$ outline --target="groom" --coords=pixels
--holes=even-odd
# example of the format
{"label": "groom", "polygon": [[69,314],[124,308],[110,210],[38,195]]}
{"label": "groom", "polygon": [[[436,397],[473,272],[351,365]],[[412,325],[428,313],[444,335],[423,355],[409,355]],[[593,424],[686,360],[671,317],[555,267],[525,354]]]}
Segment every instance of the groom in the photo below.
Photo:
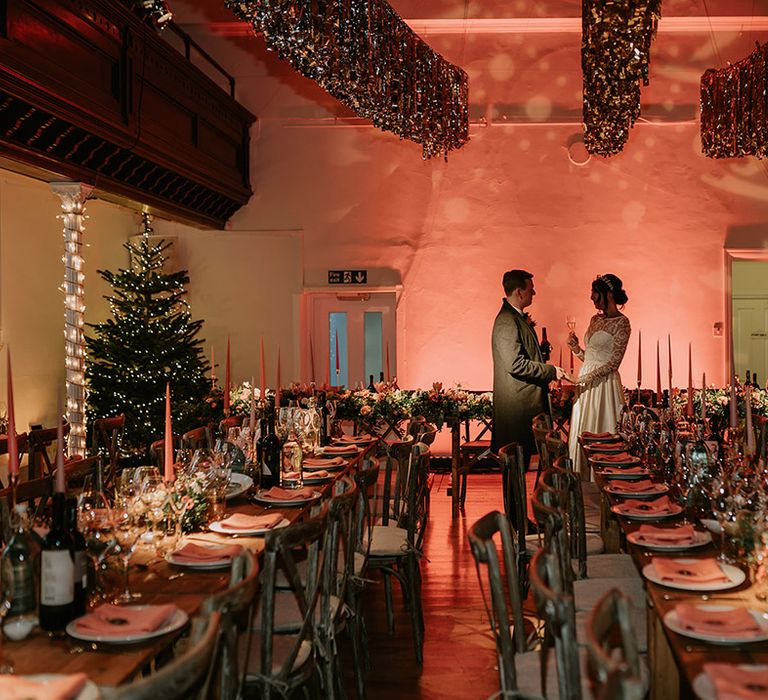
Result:
{"label": "groom", "polygon": [[508,443],[517,441],[524,449],[526,470],[535,447],[531,420],[541,412],[550,413],[548,394],[548,382],[567,376],[562,368],[544,363],[540,350],[539,343],[525,310],[532,302],[535,292],[532,273],[522,270],[510,270],[504,274],[502,281],[505,295],[501,308],[495,320],[492,333],[492,347],[494,367],[493,402],[493,431],[492,448],[494,452]]}

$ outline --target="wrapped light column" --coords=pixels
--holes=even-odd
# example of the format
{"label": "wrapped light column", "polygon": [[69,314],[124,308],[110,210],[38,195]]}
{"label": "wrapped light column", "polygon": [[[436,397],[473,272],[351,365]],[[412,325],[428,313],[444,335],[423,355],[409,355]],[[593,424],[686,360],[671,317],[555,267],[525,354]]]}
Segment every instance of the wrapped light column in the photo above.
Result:
{"label": "wrapped light column", "polygon": [[85,342],[83,330],[85,310],[83,260],[81,253],[85,214],[85,203],[93,189],[80,182],[51,183],[52,191],[61,198],[64,244],[64,282],[61,288],[64,294],[65,324],[66,415],[70,425],[69,454],[85,454],[86,444],[85,395],[84,379],[85,371]]}

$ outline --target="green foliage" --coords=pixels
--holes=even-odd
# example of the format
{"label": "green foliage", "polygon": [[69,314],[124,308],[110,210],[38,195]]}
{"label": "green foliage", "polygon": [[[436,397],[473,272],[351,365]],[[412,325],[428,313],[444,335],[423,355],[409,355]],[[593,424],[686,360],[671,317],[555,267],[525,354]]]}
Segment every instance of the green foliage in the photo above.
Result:
{"label": "green foliage", "polygon": [[[125,447],[135,452],[145,451],[150,443],[163,435],[165,386],[170,381],[175,434],[196,426],[195,414],[210,386],[205,374],[210,369],[203,350],[204,340],[197,337],[203,325],[203,320],[192,321],[189,306],[184,298],[189,278],[186,270],[169,273],[163,272],[164,254],[171,244],[163,241],[154,245],[144,234],[137,244],[125,243],[130,256],[130,267],[116,272],[98,270],[99,274],[111,285],[113,292],[108,298],[113,318],[97,324],[87,324],[93,331],[86,339],[88,355],[86,374],[88,393],[88,416],[90,420],[126,413]],[[145,217],[145,234],[151,231]]]}

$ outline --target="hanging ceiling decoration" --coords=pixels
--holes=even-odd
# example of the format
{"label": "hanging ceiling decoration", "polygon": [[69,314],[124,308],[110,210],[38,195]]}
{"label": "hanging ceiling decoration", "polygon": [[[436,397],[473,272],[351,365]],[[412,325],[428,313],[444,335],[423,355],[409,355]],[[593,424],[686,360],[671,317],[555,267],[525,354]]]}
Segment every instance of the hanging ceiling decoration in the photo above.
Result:
{"label": "hanging ceiling decoration", "polygon": [[640,82],[647,86],[651,43],[655,35],[661,12],[661,0],[583,0],[582,11],[583,112],[585,144],[589,153],[608,157],[620,152],[629,138],[629,131],[640,114]]}
{"label": "hanging ceiling decoration", "polygon": [[752,155],[761,158],[768,156],[768,107],[767,100],[768,80],[766,74],[768,62],[768,42],[762,46],[758,44],[756,49],[744,59],[719,70],[709,69],[702,75],[700,88],[701,110],[700,128],[703,154],[712,158],[739,157]]}
{"label": "hanging ceiling decoration", "polygon": [[399,16],[385,0],[224,0],[225,6],[263,35],[268,47],[290,63],[298,72],[313,80],[360,116],[371,120],[375,126],[421,144],[425,159],[459,148],[468,141],[468,77],[462,69],[448,62],[426,44]]}

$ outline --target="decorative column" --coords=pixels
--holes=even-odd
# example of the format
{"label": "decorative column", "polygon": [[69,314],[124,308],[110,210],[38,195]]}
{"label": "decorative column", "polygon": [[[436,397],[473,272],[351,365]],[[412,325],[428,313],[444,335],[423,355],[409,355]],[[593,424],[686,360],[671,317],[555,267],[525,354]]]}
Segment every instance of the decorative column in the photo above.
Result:
{"label": "decorative column", "polygon": [[81,253],[85,214],[85,203],[93,190],[91,186],[76,182],[62,182],[50,184],[52,191],[61,198],[64,244],[64,282],[61,288],[64,294],[65,324],[66,413],[70,428],[68,445],[70,454],[85,455],[86,447],[85,391],[84,384],[85,365],[84,312],[84,286],[83,259]]}

